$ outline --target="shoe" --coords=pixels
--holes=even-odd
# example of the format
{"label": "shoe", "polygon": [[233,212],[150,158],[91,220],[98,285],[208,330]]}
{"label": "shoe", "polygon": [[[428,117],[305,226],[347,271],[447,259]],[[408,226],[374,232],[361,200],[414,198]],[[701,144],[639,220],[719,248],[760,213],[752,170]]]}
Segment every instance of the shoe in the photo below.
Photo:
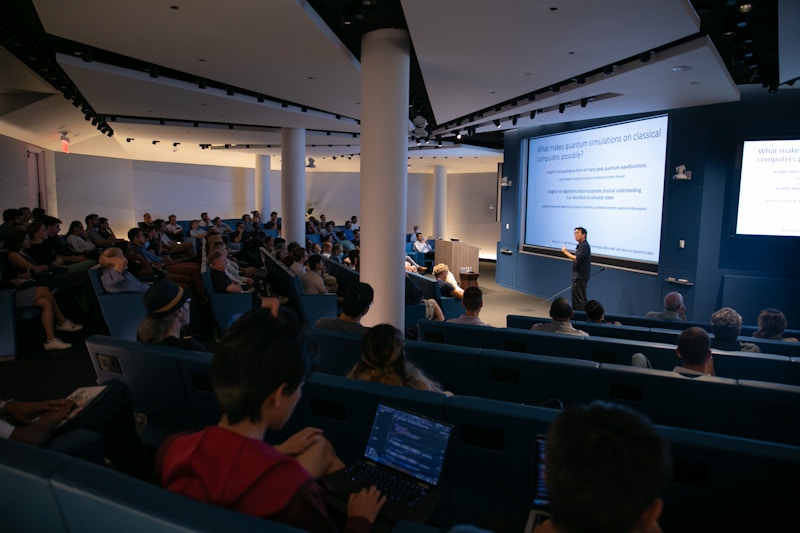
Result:
{"label": "shoe", "polygon": [[135,421],[135,428],[137,435],[141,436],[148,423],[148,417],[144,413],[134,412],[133,414]]}
{"label": "shoe", "polygon": [[44,343],[44,350],[62,350],[71,348],[73,344],[65,343],[60,338],[54,338]]}
{"label": "shoe", "polygon": [[83,326],[75,323],[68,319],[67,318],[64,322],[55,326],[56,331],[65,332],[76,332],[82,330]]}

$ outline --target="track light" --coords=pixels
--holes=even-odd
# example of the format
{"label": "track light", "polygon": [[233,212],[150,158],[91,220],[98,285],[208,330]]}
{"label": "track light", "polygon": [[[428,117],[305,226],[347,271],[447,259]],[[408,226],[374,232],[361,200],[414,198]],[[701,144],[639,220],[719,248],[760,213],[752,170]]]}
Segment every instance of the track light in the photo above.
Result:
{"label": "track light", "polygon": [[577,76],[574,80],[576,83],[580,85],[585,84],[586,79],[585,76]]}
{"label": "track light", "polygon": [[615,69],[614,65],[607,65],[607,66],[603,68],[603,72],[605,75],[609,75],[613,74]]}
{"label": "track light", "polygon": [[535,101],[536,97],[536,93],[533,93],[533,92],[528,95],[528,101]]}
{"label": "track light", "polygon": [[207,87],[207,80],[202,78],[198,80],[198,88],[201,89],[206,89]]}
{"label": "track light", "polygon": [[259,103],[263,103],[265,101],[265,97],[263,95],[259,94],[257,98],[257,99]]}
{"label": "track light", "polygon": [[130,143],[131,142],[135,139],[133,138],[126,138],[126,142]]}
{"label": "track light", "polygon": [[98,117],[95,116],[92,120],[91,122],[93,126],[97,126],[99,120]]}
{"label": "track light", "polygon": [[519,115],[515,115],[513,116],[512,117],[512,125],[515,126],[517,125],[517,123]]}
{"label": "track light", "polygon": [[531,110],[529,118],[533,120],[537,112],[536,110]]}
{"label": "track light", "polygon": [[228,96],[231,96],[235,94],[235,91],[233,87],[231,86],[227,86],[227,91],[226,91]]}
{"label": "track light", "polygon": [[650,61],[652,54],[653,56],[652,52],[645,52],[641,54],[639,58],[640,62],[645,63]]}
{"label": "track light", "polygon": [[178,142],[173,142],[173,147],[176,147],[180,145],[182,143]]}
{"label": "track light", "polygon": [[282,101],[281,103],[281,107],[284,108],[288,108],[288,103],[286,101]]}
{"label": "track light", "polygon": [[494,119],[493,122],[496,127],[499,128],[501,127],[501,121],[498,119]]}
{"label": "track light", "polygon": [[559,104],[558,109],[559,113],[564,113],[566,106],[564,103],[560,103],[562,104]]}
{"label": "track light", "polygon": [[554,85],[550,87],[551,91],[555,93],[560,92],[560,86],[558,85]]}
{"label": "track light", "polygon": [[159,143],[161,141],[157,140],[152,140],[152,144],[155,145]]}
{"label": "track light", "polygon": [[455,133],[455,137],[460,140],[462,137],[462,136],[459,130],[457,130],[453,133]]}
{"label": "track light", "polygon": [[582,98],[580,101],[580,107],[584,108],[586,107],[588,102],[588,98]]}
{"label": "track light", "polygon": [[439,135],[436,135],[436,138],[437,146],[442,146],[442,137],[439,133]]}
{"label": "track light", "polygon": [[149,74],[150,78],[158,78],[159,76],[159,70],[158,66],[154,65],[150,65]]}

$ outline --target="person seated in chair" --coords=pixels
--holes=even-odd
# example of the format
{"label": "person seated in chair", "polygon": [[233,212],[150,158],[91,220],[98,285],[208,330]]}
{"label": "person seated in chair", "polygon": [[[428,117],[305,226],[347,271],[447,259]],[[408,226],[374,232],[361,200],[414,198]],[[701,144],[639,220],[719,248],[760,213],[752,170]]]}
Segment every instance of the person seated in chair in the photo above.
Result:
{"label": "person seated in chair", "polygon": [[186,350],[200,351],[207,352],[206,346],[191,337],[184,337],[181,333],[183,329],[189,325],[191,318],[190,306],[191,302],[191,290],[187,287],[182,287],[169,280],[162,280],[152,285],[144,295],[143,300],[147,314],[139,326],[137,333],[137,340],[142,343],[169,346]]}
{"label": "person seated in chair", "polygon": [[483,326],[491,326],[480,319],[479,315],[483,306],[482,295],[482,291],[476,287],[468,287],[463,293],[462,305],[466,312],[457,318],[448,320],[447,322],[461,324]]}
{"label": "person seated in chair", "polygon": [[324,317],[317,320],[315,327],[322,329],[358,334],[363,334],[370,329],[361,325],[361,320],[369,310],[373,302],[374,296],[374,289],[367,283],[360,282],[349,286],[346,291],[342,303],[342,311],[338,317]]}
{"label": "person seated in chair", "polygon": [[664,311],[659,312],[655,311],[648,311],[645,316],[648,318],[656,318],[671,321],[686,321],[686,310],[682,295],[677,292],[671,292],[664,296]]}
{"label": "person seated in chair", "polygon": [[440,287],[440,290],[443,297],[452,297],[458,299],[463,298],[464,291],[457,283],[453,274],[449,271],[449,267],[445,263],[440,263],[433,267],[433,274]]}
{"label": "person seated in chair", "polygon": [[[167,489],[195,499],[257,517],[267,518],[309,531],[337,531],[329,516],[324,499],[326,489],[317,479],[344,467],[322,430],[310,427],[304,428],[282,443],[272,446],[264,441],[267,432],[279,430],[286,424],[300,399],[303,384],[312,369],[304,330],[298,321],[286,315],[271,317],[255,310],[236,321],[220,341],[211,364],[211,379],[222,413],[219,423],[196,433],[175,436],[164,442],[157,456],[157,470],[160,484]],[[342,531],[353,532],[369,531],[385,499],[374,486],[351,495],[347,507],[347,520]]]}
{"label": "person seated in chair", "polygon": [[625,407],[597,401],[587,406],[571,406],[561,412],[554,418],[546,436],[545,474],[550,503],[551,519],[533,529],[535,533],[594,533],[599,531],[625,533],[660,533],[658,522],[663,506],[661,495],[672,474],[672,464],[666,440],[646,417]]}
{"label": "person seated in chair", "polygon": [[575,328],[570,321],[574,315],[570,302],[561,296],[552,302],[550,310],[550,315],[552,319],[551,323],[537,323],[532,326],[530,330],[538,331],[553,332],[581,336],[589,336],[586,332]]}
{"label": "person seated in chair", "polygon": [[742,322],[742,317],[733,309],[729,307],[725,307],[713,313],[710,322],[714,338],[711,343],[712,348],[720,350],[731,351],[738,351],[756,353],[762,352],[756,344],[739,341],[738,337],[741,331]]}
{"label": "person seated in chair", "polygon": [[100,279],[104,290],[109,293],[138,292],[143,293],[148,291],[150,285],[141,281],[128,271],[128,260],[121,249],[117,247],[110,247],[103,251],[99,259],[99,263],[103,267]]}

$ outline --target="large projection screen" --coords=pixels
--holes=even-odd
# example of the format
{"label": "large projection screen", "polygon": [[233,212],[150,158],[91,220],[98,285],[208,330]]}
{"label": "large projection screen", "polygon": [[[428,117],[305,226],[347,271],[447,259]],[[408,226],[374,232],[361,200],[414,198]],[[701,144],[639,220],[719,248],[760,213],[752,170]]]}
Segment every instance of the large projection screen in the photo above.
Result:
{"label": "large projection screen", "polygon": [[784,140],[749,140],[744,142],[743,147],[736,231],[737,235],[791,237],[800,237],[800,147],[800,139],[786,139]]}
{"label": "large projection screen", "polygon": [[573,227],[585,227],[592,250],[593,263],[648,272],[657,272],[661,234],[668,124],[668,115],[662,115],[648,118],[528,139],[528,153],[524,226],[523,251],[560,257],[562,245],[574,251]]}

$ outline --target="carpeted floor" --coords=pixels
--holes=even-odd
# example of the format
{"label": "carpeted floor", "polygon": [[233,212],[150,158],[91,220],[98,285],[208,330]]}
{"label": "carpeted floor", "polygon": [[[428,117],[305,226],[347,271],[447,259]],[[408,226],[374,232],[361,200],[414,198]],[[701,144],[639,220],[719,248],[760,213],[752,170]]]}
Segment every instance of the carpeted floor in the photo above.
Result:
{"label": "carpeted floor", "polygon": [[[85,339],[92,334],[107,334],[105,327],[100,325],[85,324],[84,330],[76,333],[61,334],[63,340],[73,344],[72,349],[48,352],[42,348],[42,341],[36,333],[20,342],[19,354],[15,360],[10,362],[0,362],[0,399],[12,398],[20,400],[40,400],[64,397],[79,387],[93,384],[96,377],[85,346]],[[480,316],[482,320],[496,327],[505,327],[507,314],[516,314],[536,316],[549,316],[549,303],[539,298],[501,287],[495,281],[495,261],[481,261],[479,283],[484,295],[484,306]],[[192,309],[192,326],[200,341],[213,348],[213,338],[205,338],[213,329],[210,315],[202,309]]]}

